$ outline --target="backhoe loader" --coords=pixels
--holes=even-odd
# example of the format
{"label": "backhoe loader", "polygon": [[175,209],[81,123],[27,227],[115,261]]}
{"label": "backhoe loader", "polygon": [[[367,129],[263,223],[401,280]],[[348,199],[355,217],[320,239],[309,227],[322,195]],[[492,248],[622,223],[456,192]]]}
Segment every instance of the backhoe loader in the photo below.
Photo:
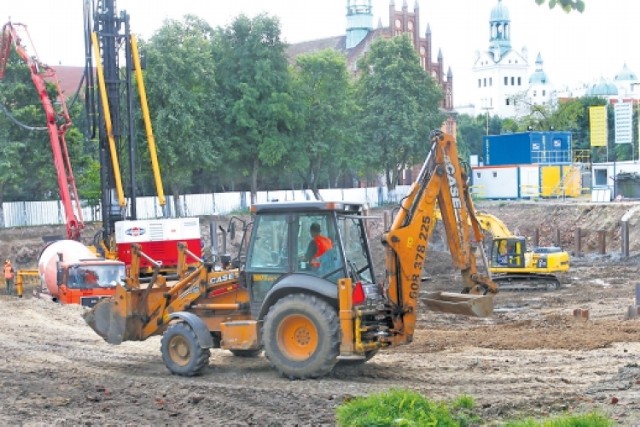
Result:
{"label": "backhoe loader", "polygon": [[[185,376],[199,375],[207,365],[212,347],[226,349],[238,356],[253,357],[263,352],[281,375],[292,379],[315,378],[328,374],[339,361],[353,364],[364,363],[379,351],[412,342],[420,305],[437,312],[490,317],[493,309],[493,295],[499,290],[488,274],[488,262],[483,251],[483,236],[468,190],[466,173],[461,169],[455,142],[451,136],[435,131],[430,136],[429,151],[418,178],[401,204],[389,229],[381,236],[385,254],[385,279],[377,284],[366,224],[367,207],[358,203],[316,201],[257,204],[251,207],[252,221],[244,227],[240,256],[233,261],[219,266],[202,262],[195,270],[182,270],[182,279],[170,287],[165,281],[143,288],[133,281],[117,287],[113,298],[101,302],[85,314],[86,322],[109,343],[118,344],[127,340],[142,340],[161,334],[161,355],[170,373]],[[436,204],[440,209],[453,263],[460,271],[461,292],[428,292],[422,289],[423,270],[434,225]],[[311,224],[317,224],[332,244],[313,264],[303,258],[309,242]],[[483,275],[478,268],[478,258],[487,272]],[[235,219],[230,226],[231,239],[235,231]]]}

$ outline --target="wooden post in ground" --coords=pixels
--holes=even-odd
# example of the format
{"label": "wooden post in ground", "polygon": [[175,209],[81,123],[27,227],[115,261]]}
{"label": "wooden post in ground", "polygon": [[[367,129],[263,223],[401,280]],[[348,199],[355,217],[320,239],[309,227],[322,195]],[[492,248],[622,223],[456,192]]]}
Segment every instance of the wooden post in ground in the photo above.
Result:
{"label": "wooden post in ground", "polygon": [[629,256],[629,226],[628,221],[622,221],[621,224],[621,246],[622,257],[624,258],[628,258]]}
{"label": "wooden post in ground", "polygon": [[598,252],[600,254],[606,254],[606,234],[605,230],[598,230],[597,232]]}
{"label": "wooden post in ground", "polygon": [[574,232],[574,242],[575,252],[576,256],[581,256],[582,249],[581,245],[581,241],[582,233],[580,228],[576,228]]}

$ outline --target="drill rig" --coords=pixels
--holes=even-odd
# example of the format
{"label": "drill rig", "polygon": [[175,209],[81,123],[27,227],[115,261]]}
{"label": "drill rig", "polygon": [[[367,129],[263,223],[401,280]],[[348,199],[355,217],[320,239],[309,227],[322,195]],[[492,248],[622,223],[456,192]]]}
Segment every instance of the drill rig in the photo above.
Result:
{"label": "drill rig", "polygon": [[[101,197],[103,228],[96,236],[94,243],[109,258],[122,260],[130,264],[133,244],[141,244],[145,252],[152,253],[165,268],[176,269],[178,256],[177,246],[178,240],[185,240],[193,253],[201,254],[199,222],[198,218],[167,218],[168,215],[143,77],[137,39],[131,32],[129,16],[124,10],[118,13],[115,0],[84,0],[85,29],[85,50],[86,110],[90,118],[89,138],[98,140],[101,171]],[[144,124],[158,201],[163,211],[163,218],[154,220],[138,220],[136,205],[137,191],[136,165],[137,159],[133,75],[140,100],[140,110]],[[120,165],[121,159],[128,159],[128,182],[125,190],[131,203],[127,203]],[[143,259],[143,265],[150,270],[153,266]]]}

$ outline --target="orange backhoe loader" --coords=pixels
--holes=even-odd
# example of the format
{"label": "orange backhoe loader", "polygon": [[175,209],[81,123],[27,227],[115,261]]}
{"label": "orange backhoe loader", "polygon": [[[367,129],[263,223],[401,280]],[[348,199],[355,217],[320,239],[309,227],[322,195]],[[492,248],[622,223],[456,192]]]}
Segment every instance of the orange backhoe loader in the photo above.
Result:
{"label": "orange backhoe loader", "polygon": [[[134,281],[117,287],[114,297],[100,302],[84,316],[87,323],[109,343],[118,344],[127,340],[143,340],[162,333],[161,350],[163,361],[173,374],[188,376],[200,373],[208,363],[211,348],[227,349],[237,356],[258,356],[262,351],[282,375],[294,379],[319,377],[328,374],[338,362],[364,363],[381,350],[412,342],[421,301],[432,311],[489,317],[493,308],[493,295],[498,289],[489,277],[478,272],[477,259],[481,259],[488,273],[488,267],[482,244],[484,238],[469,195],[466,175],[461,168],[454,139],[440,132],[433,132],[430,139],[430,149],[419,176],[382,239],[385,250],[385,281],[377,284],[366,226],[367,207],[357,203],[313,201],[259,204],[252,206],[253,219],[245,228],[241,253],[231,265],[216,266],[202,263],[194,270],[181,270],[182,278],[171,287],[164,280],[141,289]],[[427,292],[421,287],[429,240],[435,224],[436,204],[440,209],[453,263],[461,272],[462,293]],[[312,264],[303,256],[309,244],[311,224],[318,224],[322,234],[332,241]],[[233,239],[236,221],[232,221],[230,228]]]}

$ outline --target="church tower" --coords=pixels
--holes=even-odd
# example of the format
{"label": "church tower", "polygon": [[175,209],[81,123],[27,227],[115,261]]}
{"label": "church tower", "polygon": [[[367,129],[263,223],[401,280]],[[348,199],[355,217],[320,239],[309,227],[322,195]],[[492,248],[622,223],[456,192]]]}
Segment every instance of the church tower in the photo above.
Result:
{"label": "church tower", "polygon": [[371,0],[347,0],[347,17],[346,40],[346,49],[350,49],[358,45],[367,35],[373,28],[373,18]]}
{"label": "church tower", "polygon": [[513,49],[511,44],[512,28],[508,9],[502,0],[497,0],[497,4],[491,11],[489,21],[489,44],[487,50],[477,54],[473,68],[474,83],[473,81],[475,114],[497,115],[502,118],[509,117],[517,117],[519,109],[519,103],[527,103],[526,97],[529,84],[529,72],[528,53],[525,47],[519,53]]}
{"label": "church tower", "polygon": [[435,61],[432,55],[432,33],[428,23],[423,37],[421,36],[420,29],[420,11],[418,0],[416,0],[412,11],[409,10],[407,0],[403,0],[402,6],[401,10],[396,10],[395,0],[390,0],[389,7],[389,36],[393,37],[399,35],[408,34],[420,58],[421,64],[425,71],[429,73],[437,83],[443,90],[444,96],[440,106],[446,117],[443,129],[445,132],[456,135],[456,115],[453,109],[453,74],[450,68],[445,71],[443,55],[440,49]]}
{"label": "church tower", "polygon": [[541,54],[538,53],[535,63],[535,70],[529,79],[528,99],[531,105],[550,105],[553,101],[551,84],[543,67],[543,60]]}

